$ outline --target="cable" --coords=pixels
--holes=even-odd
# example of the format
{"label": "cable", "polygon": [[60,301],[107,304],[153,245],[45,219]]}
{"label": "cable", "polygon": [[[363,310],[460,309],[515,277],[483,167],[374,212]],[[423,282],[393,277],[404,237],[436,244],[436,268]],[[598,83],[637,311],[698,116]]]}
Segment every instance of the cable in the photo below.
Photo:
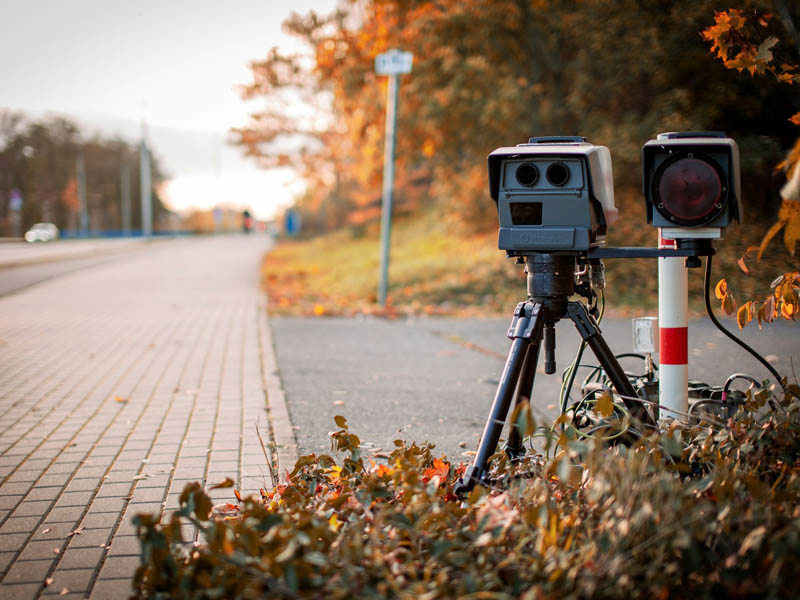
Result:
{"label": "cable", "polygon": [[773,376],[785,394],[789,392],[783,383],[783,380],[779,373],[756,351],[743,341],[724,328],[714,315],[711,307],[710,298],[710,288],[712,257],[710,254],[706,259],[706,264],[704,280],[704,298],[707,312],[712,322],[720,331],[734,342],[744,349],[760,362]]}

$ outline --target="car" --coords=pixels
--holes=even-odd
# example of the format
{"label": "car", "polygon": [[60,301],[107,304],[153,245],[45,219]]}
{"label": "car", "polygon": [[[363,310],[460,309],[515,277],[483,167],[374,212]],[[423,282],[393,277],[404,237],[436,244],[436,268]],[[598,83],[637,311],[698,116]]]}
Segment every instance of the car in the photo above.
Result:
{"label": "car", "polygon": [[44,242],[54,240],[59,237],[59,229],[52,223],[36,223],[26,232],[24,237],[27,242],[35,242],[40,241]]}

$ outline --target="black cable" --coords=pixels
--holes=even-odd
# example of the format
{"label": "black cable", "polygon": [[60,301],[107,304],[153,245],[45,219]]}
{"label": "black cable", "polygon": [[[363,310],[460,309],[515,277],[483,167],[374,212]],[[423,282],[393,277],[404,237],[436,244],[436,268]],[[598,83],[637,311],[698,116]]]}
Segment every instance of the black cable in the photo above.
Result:
{"label": "black cable", "polygon": [[787,392],[780,375],[762,356],[742,340],[738,338],[721,325],[714,315],[710,303],[710,285],[711,275],[712,255],[706,257],[706,264],[704,280],[704,296],[706,308],[709,317],[716,327],[725,335],[749,353],[760,362],[774,377],[785,393]]}

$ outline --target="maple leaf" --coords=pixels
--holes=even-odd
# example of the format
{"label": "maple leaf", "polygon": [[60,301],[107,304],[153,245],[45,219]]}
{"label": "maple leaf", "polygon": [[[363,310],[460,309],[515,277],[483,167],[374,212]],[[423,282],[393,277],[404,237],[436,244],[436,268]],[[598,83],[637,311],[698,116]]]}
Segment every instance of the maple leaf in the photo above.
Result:
{"label": "maple leaf", "polygon": [[791,117],[790,116],[789,121],[796,125],[800,125],[800,112],[798,112]]}
{"label": "maple leaf", "polygon": [[438,458],[434,458],[432,467],[424,470],[422,474],[422,478],[424,482],[428,482],[434,477],[438,476],[442,481],[446,480],[449,470],[449,464]]}

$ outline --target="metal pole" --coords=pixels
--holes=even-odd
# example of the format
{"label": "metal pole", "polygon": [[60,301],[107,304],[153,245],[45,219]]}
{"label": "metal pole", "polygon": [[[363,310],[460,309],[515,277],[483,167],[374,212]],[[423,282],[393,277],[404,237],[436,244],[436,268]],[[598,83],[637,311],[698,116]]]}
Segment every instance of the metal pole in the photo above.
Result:
{"label": "metal pole", "polygon": [[381,256],[378,301],[379,305],[385,306],[388,286],[388,272],[390,253],[391,216],[392,208],[392,198],[394,174],[394,164],[396,121],[396,111],[398,96],[398,74],[388,76],[387,109],[386,120],[382,198],[381,245]]}
{"label": "metal pole", "polygon": [[140,145],[140,177],[141,199],[141,210],[142,232],[143,237],[149,239],[152,234],[152,208],[150,158],[149,152],[144,137]]}
{"label": "metal pole", "polygon": [[131,232],[131,200],[130,171],[129,164],[125,161],[121,167],[120,182],[121,204],[121,228],[123,236],[130,236]]}
{"label": "metal pole", "polygon": [[[688,275],[684,258],[658,258],[659,337],[659,404],[667,408],[684,412],[688,411]],[[674,240],[664,239],[659,232],[659,247],[668,248],[676,246]],[[665,416],[675,416],[675,413],[665,411]]]}
{"label": "metal pole", "polygon": [[81,153],[78,157],[77,162],[77,182],[79,202],[79,229],[81,237],[88,237],[89,222],[87,202],[85,156]]}

